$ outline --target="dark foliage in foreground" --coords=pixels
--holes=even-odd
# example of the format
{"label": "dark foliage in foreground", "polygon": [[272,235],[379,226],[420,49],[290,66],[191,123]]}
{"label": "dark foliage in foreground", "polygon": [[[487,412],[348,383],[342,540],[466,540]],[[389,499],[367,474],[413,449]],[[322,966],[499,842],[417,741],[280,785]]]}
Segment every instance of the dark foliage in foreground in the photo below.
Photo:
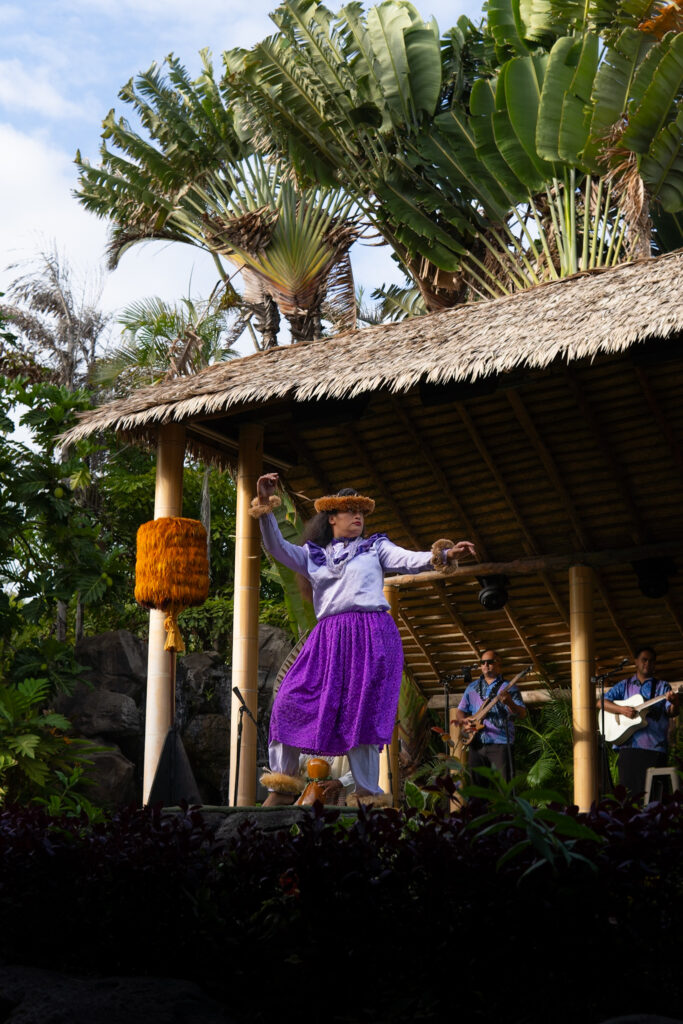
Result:
{"label": "dark foliage in foreground", "polygon": [[[598,1021],[617,1014],[644,1011],[677,1017],[681,1003],[675,956],[683,917],[683,803],[680,794],[642,810],[623,803],[603,803],[587,815],[552,808],[545,822],[572,856],[549,856],[542,839],[512,811],[491,821],[489,806],[472,799],[462,816],[422,816],[416,811],[362,814],[350,824],[335,811],[316,808],[294,833],[266,834],[247,820],[227,846],[219,846],[199,812],[165,815],[153,810],[127,810],[100,824],[50,819],[36,808],[6,809],[0,815],[0,911],[3,923],[0,956],[9,961],[85,973],[144,973],[195,979],[225,1003],[237,1019],[262,1020],[286,1004],[304,1018],[322,1013],[327,1021],[429,1021],[446,1012],[481,1021]],[[500,861],[516,845],[516,855]]]}

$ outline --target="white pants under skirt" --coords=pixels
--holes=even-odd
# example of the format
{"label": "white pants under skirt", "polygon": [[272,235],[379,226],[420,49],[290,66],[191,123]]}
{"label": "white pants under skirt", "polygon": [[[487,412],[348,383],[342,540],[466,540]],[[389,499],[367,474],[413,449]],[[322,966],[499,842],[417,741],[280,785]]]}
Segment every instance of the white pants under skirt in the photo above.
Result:
{"label": "white pants under skirt", "polygon": [[[347,753],[357,792],[358,791],[376,795],[384,792],[379,786],[379,748],[375,745],[364,744],[351,748]],[[279,742],[274,742],[269,745],[269,765],[271,771],[293,776],[299,775],[299,760],[300,752],[298,748]]]}

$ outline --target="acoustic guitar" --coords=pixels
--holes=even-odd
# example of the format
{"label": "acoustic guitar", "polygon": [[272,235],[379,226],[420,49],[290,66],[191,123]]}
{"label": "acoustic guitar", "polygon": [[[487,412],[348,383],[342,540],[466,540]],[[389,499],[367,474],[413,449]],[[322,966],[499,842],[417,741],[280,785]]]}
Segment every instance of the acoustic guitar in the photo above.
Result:
{"label": "acoustic guitar", "polygon": [[[635,732],[647,726],[647,719],[650,708],[666,699],[666,695],[660,695],[645,701],[639,693],[625,699],[613,701],[615,705],[637,708],[637,715],[632,718],[605,710],[604,711],[604,732],[602,727],[603,713],[600,709],[598,712],[598,726],[606,742],[618,745],[625,743]],[[677,692],[681,693],[681,687]]]}
{"label": "acoustic guitar", "polygon": [[[531,671],[533,666],[529,665],[515,676],[511,681],[500,688],[495,695],[483,703],[479,709],[468,719],[466,733],[462,740],[463,747],[469,747],[478,733],[484,729],[484,723],[486,718],[495,705],[499,703],[504,693]],[[465,731],[465,723],[462,723],[464,733]]]}

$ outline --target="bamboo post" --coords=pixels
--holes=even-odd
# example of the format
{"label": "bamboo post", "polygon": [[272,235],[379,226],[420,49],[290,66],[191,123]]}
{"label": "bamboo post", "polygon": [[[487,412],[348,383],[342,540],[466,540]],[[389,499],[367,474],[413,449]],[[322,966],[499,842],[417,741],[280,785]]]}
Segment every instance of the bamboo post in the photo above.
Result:
{"label": "bamboo post", "polygon": [[[394,726],[391,742],[388,748],[383,751],[380,761],[380,774],[379,785],[385,793],[391,791],[393,806],[398,807],[400,798],[400,771],[398,725],[398,720]],[[390,606],[390,613],[396,623],[398,616],[399,594],[397,588],[385,586],[384,595]],[[389,769],[392,775],[390,781]]]}
{"label": "bamboo post", "polygon": [[[247,423],[240,426],[237,481],[235,566],[232,665],[232,686],[238,687],[247,706],[256,720],[258,713],[258,631],[260,564],[260,532],[258,522],[248,515],[251,500],[256,494],[256,482],[262,471],[263,428],[259,424]],[[236,780],[237,766],[237,743],[240,701],[233,693],[231,709],[231,729],[229,799],[233,801],[237,781],[237,807],[254,805],[256,794],[256,773],[257,737],[255,725],[245,713],[243,719],[238,781]]]}
{"label": "bamboo post", "polygon": [[[143,804],[147,803],[166,736],[173,722],[175,670],[175,653],[164,650],[166,635],[164,624],[166,613],[159,610],[151,610],[149,614],[149,630],[144,762],[143,775]],[[182,515],[183,473],[185,446],[185,428],[175,422],[159,427],[157,446],[154,519]]]}
{"label": "bamboo post", "polygon": [[[457,705],[453,704],[450,711],[449,736],[454,745],[454,747],[447,747],[451,757],[458,761],[464,766],[466,766],[467,758],[467,751],[463,744],[463,730],[456,722],[454,714]],[[463,798],[457,790],[450,800],[450,808],[451,812],[457,812],[463,807]],[[461,772],[453,771],[451,774],[456,783],[463,781],[463,776]]]}
{"label": "bamboo post", "polygon": [[569,573],[573,739],[574,783],[574,801],[581,811],[588,811],[598,794],[597,759],[597,717],[594,685],[590,682],[594,663],[594,633],[593,604],[594,570],[586,566],[578,565],[570,568]]}

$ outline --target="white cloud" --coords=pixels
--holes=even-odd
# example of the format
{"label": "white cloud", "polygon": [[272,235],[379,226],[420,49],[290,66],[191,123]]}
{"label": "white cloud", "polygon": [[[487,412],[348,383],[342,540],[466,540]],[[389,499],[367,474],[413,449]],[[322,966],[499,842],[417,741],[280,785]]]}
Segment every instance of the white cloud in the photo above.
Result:
{"label": "white cloud", "polygon": [[[103,266],[107,232],[106,224],[87,212],[71,194],[76,184],[75,168],[69,155],[38,138],[28,136],[7,125],[0,124],[0,150],[9,157],[0,164],[0,291],[6,289],[15,272],[6,267],[34,257],[39,251],[57,246],[80,276],[97,276]],[[152,243],[135,248],[125,255],[119,268],[107,276],[102,297],[104,309],[115,310],[137,299],[155,294],[173,302],[190,290],[194,296],[207,296],[216,280],[214,264],[207,255],[188,246]]]}
{"label": "white cloud", "polygon": [[27,69],[16,59],[10,60],[0,60],[0,106],[13,111],[33,111],[42,117],[58,120],[71,117],[83,117],[82,103],[70,101],[54,87],[45,69],[36,71]]}

